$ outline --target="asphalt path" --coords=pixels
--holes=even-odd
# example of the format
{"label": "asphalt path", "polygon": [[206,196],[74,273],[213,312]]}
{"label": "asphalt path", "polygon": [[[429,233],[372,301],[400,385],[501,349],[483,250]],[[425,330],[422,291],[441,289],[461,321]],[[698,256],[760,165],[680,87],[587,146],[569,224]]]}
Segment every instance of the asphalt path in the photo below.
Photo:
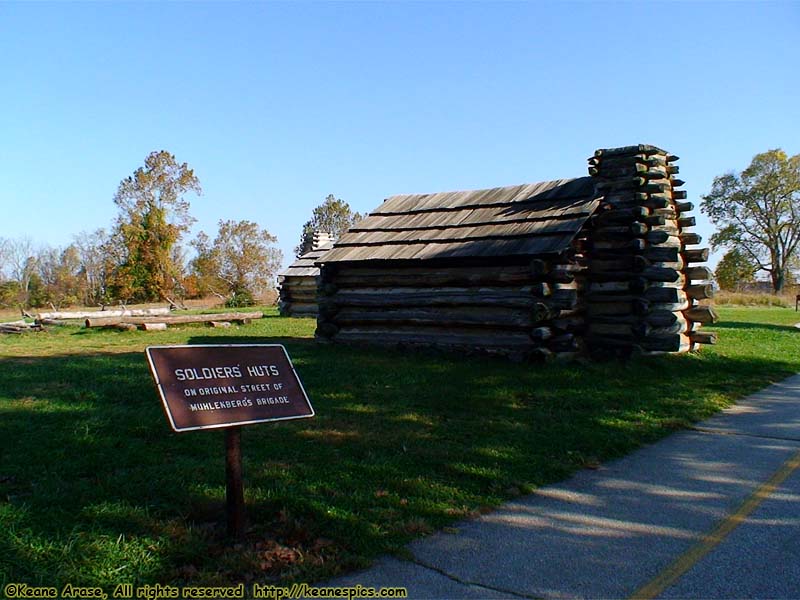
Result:
{"label": "asphalt path", "polygon": [[406,587],[411,598],[800,598],[800,374],[743,399],[737,405],[704,422],[594,470],[586,470],[561,483],[544,487],[532,494],[501,506],[497,511],[410,544],[410,561],[384,557],[368,570],[326,582],[324,586]]}

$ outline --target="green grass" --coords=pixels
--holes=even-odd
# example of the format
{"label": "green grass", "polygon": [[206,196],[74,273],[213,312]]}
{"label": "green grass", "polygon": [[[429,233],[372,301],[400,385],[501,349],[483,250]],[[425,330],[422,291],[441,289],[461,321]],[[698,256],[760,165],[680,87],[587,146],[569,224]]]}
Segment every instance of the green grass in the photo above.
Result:
{"label": "green grass", "polygon": [[[511,497],[629,451],[710,414],[746,394],[800,371],[800,316],[791,309],[722,307],[719,344],[698,354],[644,359],[626,363],[543,365],[514,364],[504,360],[323,345],[313,341],[313,320],[277,318],[274,311],[251,325],[221,331],[191,325],[162,332],[121,332],[62,327],[44,333],[0,337],[0,586],[12,581],[46,585],[183,584],[312,581],[365,565],[382,553],[397,553],[411,539],[486,510]],[[318,414],[315,419],[247,427],[243,433],[246,497],[251,525],[246,543],[231,546],[224,538],[224,434],[219,430],[176,434],[169,429],[143,355],[145,345],[217,342],[285,343]]]}

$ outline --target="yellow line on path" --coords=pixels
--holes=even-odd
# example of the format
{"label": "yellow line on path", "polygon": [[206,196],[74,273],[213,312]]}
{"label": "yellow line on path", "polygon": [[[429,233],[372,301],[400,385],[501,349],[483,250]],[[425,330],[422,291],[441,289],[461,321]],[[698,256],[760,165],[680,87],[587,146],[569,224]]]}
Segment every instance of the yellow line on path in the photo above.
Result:
{"label": "yellow line on path", "polygon": [[800,450],[783,463],[770,479],[757,488],[740,506],[737,510],[724,519],[720,524],[707,534],[696,544],[680,556],[645,585],[631,595],[631,599],[646,600],[656,598],[672,585],[690,569],[717,546],[733,531],[770,495],[800,466]]}

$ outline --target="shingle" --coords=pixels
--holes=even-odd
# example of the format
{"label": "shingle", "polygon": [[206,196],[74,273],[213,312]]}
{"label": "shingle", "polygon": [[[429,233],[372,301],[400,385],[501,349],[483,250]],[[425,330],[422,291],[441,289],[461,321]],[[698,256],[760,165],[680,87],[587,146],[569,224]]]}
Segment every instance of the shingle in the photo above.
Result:
{"label": "shingle", "polygon": [[598,205],[592,177],[583,177],[481,190],[393,196],[342,236],[332,249],[316,263],[350,261],[444,258],[554,253],[565,249]]}

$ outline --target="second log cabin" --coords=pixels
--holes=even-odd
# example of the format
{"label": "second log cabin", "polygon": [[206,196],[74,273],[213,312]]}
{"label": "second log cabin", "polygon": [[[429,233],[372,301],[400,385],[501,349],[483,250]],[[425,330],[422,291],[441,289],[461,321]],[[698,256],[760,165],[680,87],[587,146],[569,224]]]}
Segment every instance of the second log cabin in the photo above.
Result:
{"label": "second log cabin", "polygon": [[316,317],[318,312],[317,299],[317,291],[320,268],[316,265],[332,247],[334,241],[328,232],[314,232],[310,250],[302,254],[284,271],[280,273],[278,278],[279,288],[278,308],[281,316],[310,317]]}

